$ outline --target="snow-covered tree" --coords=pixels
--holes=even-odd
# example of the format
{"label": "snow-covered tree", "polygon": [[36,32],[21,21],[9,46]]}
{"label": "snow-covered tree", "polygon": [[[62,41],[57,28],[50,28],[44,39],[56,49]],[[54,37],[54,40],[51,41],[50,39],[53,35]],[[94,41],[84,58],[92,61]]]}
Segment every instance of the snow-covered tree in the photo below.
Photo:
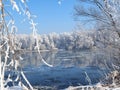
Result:
{"label": "snow-covered tree", "polygon": [[[32,18],[30,17],[33,15],[31,15],[26,3],[26,0],[20,0],[17,2],[14,0],[0,0],[0,90],[4,90],[9,89],[9,87],[8,83],[11,83],[13,86],[16,85],[21,88],[28,89],[28,88],[24,86],[24,84],[20,81],[20,77],[22,76],[24,80],[25,80],[29,87],[29,89],[33,90],[33,88],[29,82],[26,78],[23,72],[24,71],[19,71],[20,62],[22,59],[22,57],[18,55],[17,54],[21,48],[21,47],[23,43],[18,42],[18,40],[16,38],[17,26],[15,26],[15,22],[16,22],[14,19],[14,15],[13,15],[8,11],[16,12],[16,15],[23,15],[23,14],[27,16],[26,18],[28,18],[29,22],[32,26],[33,32],[35,33],[34,23]],[[16,76],[14,80],[12,76],[14,70]],[[24,40],[25,46],[24,44],[25,48],[27,48],[26,43],[28,43]],[[10,71],[6,77],[5,74],[5,73],[8,71]],[[21,9],[22,7],[22,11]]]}
{"label": "snow-covered tree", "polygon": [[[80,19],[84,19],[79,16],[86,17],[84,20],[86,20],[90,22],[92,21],[95,22],[94,25],[97,25],[97,29],[99,25],[99,29],[105,29],[112,30],[116,31],[119,35],[120,37],[120,18],[119,20],[120,16],[120,0],[80,0],[78,1],[82,4],[76,5],[75,10],[75,16],[79,18]],[[87,7],[84,6],[88,5],[87,6]]]}

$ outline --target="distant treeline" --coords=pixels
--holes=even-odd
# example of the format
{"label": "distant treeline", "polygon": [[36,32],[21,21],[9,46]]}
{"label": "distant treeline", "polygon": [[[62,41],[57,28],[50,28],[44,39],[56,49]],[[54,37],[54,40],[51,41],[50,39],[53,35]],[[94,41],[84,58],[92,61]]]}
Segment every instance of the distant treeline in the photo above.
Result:
{"label": "distant treeline", "polygon": [[[65,33],[67,32],[59,34],[55,33],[40,35],[39,34],[37,38],[40,50],[51,50],[56,49],[73,50],[89,49],[96,48],[104,48],[109,46],[112,47],[119,48],[120,46],[120,39],[118,34],[114,31],[103,30],[100,30],[96,31],[77,31],[71,32]],[[16,35],[17,39],[16,37],[16,42],[20,42],[15,44],[17,45],[17,48],[21,49],[30,50],[34,50],[37,43],[36,39],[34,39],[32,35],[26,35],[20,34],[22,35]]]}

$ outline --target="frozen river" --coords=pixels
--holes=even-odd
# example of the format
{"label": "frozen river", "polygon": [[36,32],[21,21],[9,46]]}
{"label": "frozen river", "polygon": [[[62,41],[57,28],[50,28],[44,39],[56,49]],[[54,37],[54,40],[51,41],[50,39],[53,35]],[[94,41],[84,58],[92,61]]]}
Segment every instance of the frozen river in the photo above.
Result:
{"label": "frozen river", "polygon": [[75,52],[73,51],[50,51],[42,52],[41,54],[44,60],[48,63],[52,65],[53,65],[53,67],[49,67],[44,64],[41,60],[41,59],[40,55],[36,52],[25,52],[20,55],[25,59],[21,62],[21,66],[26,75],[26,76],[30,82],[33,86],[42,86],[53,87],[59,89],[67,88],[69,86],[87,85],[91,84],[95,84],[97,83],[104,78],[105,78],[106,73],[110,71],[112,68],[112,66],[111,66],[113,63],[111,59],[112,59],[111,52],[106,52],[102,50],[98,52],[99,51],[82,50],[80,51]]}

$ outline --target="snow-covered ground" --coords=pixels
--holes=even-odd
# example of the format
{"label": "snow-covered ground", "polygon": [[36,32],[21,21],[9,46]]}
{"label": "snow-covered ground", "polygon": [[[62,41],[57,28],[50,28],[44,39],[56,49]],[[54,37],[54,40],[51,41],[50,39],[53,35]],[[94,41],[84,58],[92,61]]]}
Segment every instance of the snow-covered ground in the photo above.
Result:
{"label": "snow-covered ground", "polygon": [[81,86],[73,87],[71,86],[65,89],[66,90],[120,90],[119,86],[118,88],[112,88],[100,86]]}

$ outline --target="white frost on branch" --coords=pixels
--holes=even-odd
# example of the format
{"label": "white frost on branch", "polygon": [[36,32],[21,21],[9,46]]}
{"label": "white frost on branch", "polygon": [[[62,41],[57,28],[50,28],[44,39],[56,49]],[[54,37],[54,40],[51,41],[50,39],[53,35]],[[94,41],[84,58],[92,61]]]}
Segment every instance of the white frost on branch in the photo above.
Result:
{"label": "white frost on branch", "polygon": [[58,4],[61,5],[61,1],[58,1]]}
{"label": "white frost on branch", "polygon": [[19,8],[15,1],[14,0],[10,0],[12,5],[13,5],[13,11],[14,9],[18,12],[19,12]]}
{"label": "white frost on branch", "polygon": [[22,3],[25,3],[25,0],[21,0]]}

